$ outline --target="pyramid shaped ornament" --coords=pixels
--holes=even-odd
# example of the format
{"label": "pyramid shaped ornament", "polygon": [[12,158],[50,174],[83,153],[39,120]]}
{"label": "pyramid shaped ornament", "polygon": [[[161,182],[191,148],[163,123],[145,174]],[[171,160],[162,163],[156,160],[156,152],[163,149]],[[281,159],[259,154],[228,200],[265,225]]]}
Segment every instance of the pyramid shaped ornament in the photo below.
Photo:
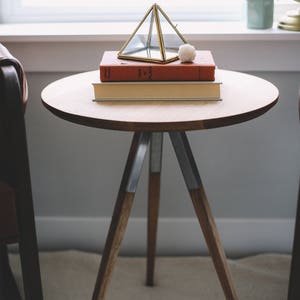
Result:
{"label": "pyramid shaped ornament", "polygon": [[118,54],[118,58],[141,61],[160,63],[168,63],[178,59],[178,54],[179,46],[188,42],[184,38],[179,32],[159,5],[155,4],[154,3],[148,11],[131,36],[122,47]]}

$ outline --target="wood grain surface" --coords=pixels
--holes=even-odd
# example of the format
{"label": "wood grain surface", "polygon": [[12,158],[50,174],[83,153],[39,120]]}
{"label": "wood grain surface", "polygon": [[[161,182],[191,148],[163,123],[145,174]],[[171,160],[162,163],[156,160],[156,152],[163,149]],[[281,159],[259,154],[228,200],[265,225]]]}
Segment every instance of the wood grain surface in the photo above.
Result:
{"label": "wood grain surface", "polygon": [[238,300],[238,298],[234,286],[231,273],[221,241],[214,218],[211,211],[203,186],[201,185],[198,189],[194,190],[190,190],[190,194],[199,223],[202,229],[203,234],[205,239],[216,270],[218,276],[225,295],[226,300]]}
{"label": "wood grain surface", "polygon": [[160,183],[161,179],[160,173],[155,173],[149,172],[148,196],[148,213],[147,234],[147,260],[146,283],[147,286],[154,286],[154,275],[155,263],[156,249],[157,235],[158,225],[159,211],[160,189]]}
{"label": "wood grain surface", "polygon": [[221,90],[222,101],[160,101],[96,102],[92,101],[93,97],[93,90],[92,83],[98,81],[99,71],[86,72],[63,78],[48,85],[42,92],[42,101],[46,108],[59,117],[72,122],[92,127],[129,131],[182,131],[212,128],[230,125],[246,121],[259,116],[267,111],[277,102],[279,95],[278,89],[271,83],[258,77],[243,73],[217,69],[216,77],[222,81]]}

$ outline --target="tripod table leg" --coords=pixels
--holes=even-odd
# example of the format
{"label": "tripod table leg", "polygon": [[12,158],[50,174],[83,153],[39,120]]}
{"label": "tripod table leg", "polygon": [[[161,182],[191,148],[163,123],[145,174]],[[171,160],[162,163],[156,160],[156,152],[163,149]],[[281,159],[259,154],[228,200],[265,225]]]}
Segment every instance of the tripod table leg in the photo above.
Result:
{"label": "tripod table leg", "polygon": [[170,132],[170,137],[189,192],[201,227],[207,244],[224,293],[227,300],[236,300],[238,299],[235,291],[230,271],[217,229],[212,213],[209,206],[201,180],[188,140],[185,132]]}
{"label": "tripod table leg", "polygon": [[114,265],[116,261],[117,257],[127,224],[133,201],[139,177],[151,134],[142,132],[138,132],[134,134],[126,165],[123,175],[115,206],[103,254],[93,294],[93,300],[103,300],[105,297],[105,293],[111,277]]}
{"label": "tripod table leg", "polygon": [[162,155],[163,139],[163,133],[159,132],[154,132],[151,137],[150,148],[150,159],[149,174],[148,197],[148,222],[147,233],[148,231],[147,240],[147,264],[146,283],[149,287],[154,285],[154,276],[155,260],[156,248],[157,230],[159,209],[160,189],[160,180]]}

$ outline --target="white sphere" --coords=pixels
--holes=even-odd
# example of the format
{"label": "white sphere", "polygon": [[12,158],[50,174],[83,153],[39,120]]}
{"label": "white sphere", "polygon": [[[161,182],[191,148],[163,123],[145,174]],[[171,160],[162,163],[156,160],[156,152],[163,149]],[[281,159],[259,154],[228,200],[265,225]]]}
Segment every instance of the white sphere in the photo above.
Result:
{"label": "white sphere", "polygon": [[189,44],[184,44],[180,46],[179,49],[178,55],[181,62],[192,62],[195,58],[196,54],[196,50],[195,47]]}

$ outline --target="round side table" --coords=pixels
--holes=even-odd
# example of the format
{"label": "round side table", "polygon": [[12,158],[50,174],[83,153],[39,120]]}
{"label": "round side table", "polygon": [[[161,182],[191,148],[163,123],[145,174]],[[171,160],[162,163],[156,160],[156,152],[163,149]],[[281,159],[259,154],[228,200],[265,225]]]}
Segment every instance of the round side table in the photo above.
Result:
{"label": "round side table", "polygon": [[173,146],[186,184],[221,284],[227,300],[238,300],[234,287],[231,275],[217,229],[185,131],[213,128],[236,124],[255,118],[263,114],[276,104],[279,96],[278,89],[271,83],[258,77],[242,73],[223,70],[217,70],[217,76],[222,81],[221,90],[222,101],[114,101],[98,102],[92,101],[94,96],[92,83],[99,81],[99,72],[95,71],[82,73],[64,78],[48,85],[42,92],[42,100],[45,107],[60,118],[76,123],[92,127],[135,132],[133,138],[118,194],[93,294],[93,300],[103,300],[111,276],[128,220],[146,151],[150,148],[148,206],[147,268],[146,282],[149,286],[153,285],[160,188],[160,175],[161,169],[163,133],[168,132]]}

